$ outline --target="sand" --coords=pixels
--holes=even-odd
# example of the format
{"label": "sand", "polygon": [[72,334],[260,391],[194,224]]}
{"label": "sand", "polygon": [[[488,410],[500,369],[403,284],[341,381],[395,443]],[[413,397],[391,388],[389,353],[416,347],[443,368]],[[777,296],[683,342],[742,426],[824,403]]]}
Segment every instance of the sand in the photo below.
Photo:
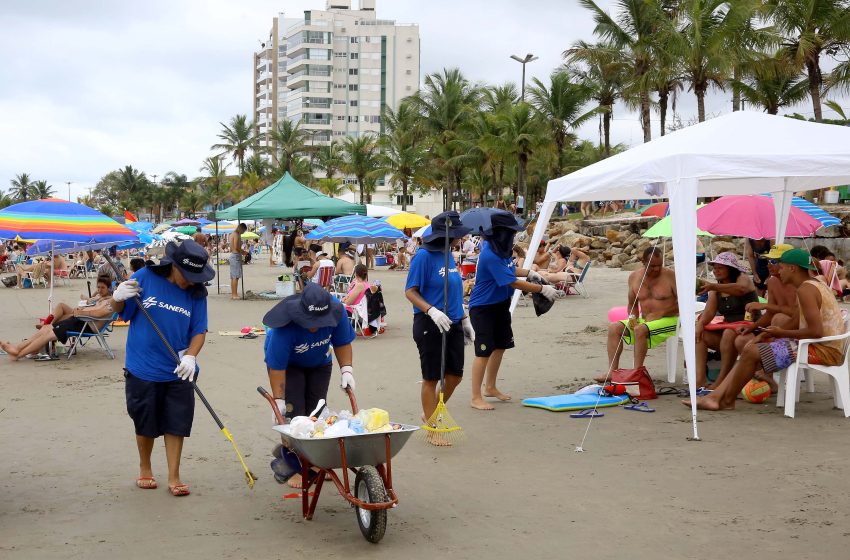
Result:
{"label": "sand", "polygon": [[[593,269],[591,298],[570,297],[537,319],[531,306],[520,307],[514,319],[517,348],[505,354],[499,388],[514,395],[514,403],[498,403],[492,413],[470,409],[468,379],[448,405],[468,437],[463,446],[441,450],[412,439],[393,462],[399,504],[390,514],[386,536],[377,547],[361,538],[352,509],[327,485],[313,521],[302,520],[299,500],[281,498],[292,491],[274,482],[267,465],[277,435],[270,429],[271,411],[254,389],[267,383],[260,339],[244,340],[215,333],[258,323],[271,302],[231,301],[225,293],[210,296],[210,334],[200,359],[202,388],[235,437],[259,482],[249,491],[233,450],[198,402],[193,436],[186,442],[182,474],[193,495],[178,499],[167,494],[164,449],[158,441],[153,466],[161,485],[157,491],[135,489],[137,459],[131,423],[125,412],[122,373],[126,329],[117,329],[110,342],[119,355],[113,362],[90,345],[70,361],[10,363],[0,356],[3,389],[0,398],[0,495],[0,557],[5,559],[74,558],[343,558],[498,558],[582,556],[592,558],[841,558],[850,544],[848,422],[833,406],[828,380],[817,376],[817,393],[803,395],[796,420],[785,418],[772,399],[762,406],[740,402],[738,411],[700,415],[700,442],[691,442],[690,413],[674,396],[654,400],[655,414],[609,409],[593,423],[519,405],[522,397],[556,394],[580,385],[605,367],[605,316],[609,307],[624,304],[626,272]],[[403,297],[404,273],[376,271],[385,288],[389,327],[385,336],[354,342],[354,362],[360,405],[388,408],[394,421],[415,423],[419,416],[418,356],[410,335],[411,311]],[[45,311],[47,291],[0,289],[0,338],[19,339]],[[270,289],[275,271],[262,262],[247,267],[247,289]],[[57,289],[57,301],[75,302],[86,284],[78,280]],[[657,379],[665,378],[663,349],[650,351],[648,366]],[[343,406],[342,392],[331,389],[331,406]],[[573,452],[587,430],[584,453]],[[467,349],[467,375],[472,353]]]}

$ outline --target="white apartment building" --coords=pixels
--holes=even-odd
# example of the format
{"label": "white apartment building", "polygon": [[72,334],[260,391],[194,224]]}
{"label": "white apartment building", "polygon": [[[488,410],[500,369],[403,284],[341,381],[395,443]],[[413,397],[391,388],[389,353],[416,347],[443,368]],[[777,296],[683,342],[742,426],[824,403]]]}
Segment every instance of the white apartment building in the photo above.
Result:
{"label": "white apartment building", "polygon": [[[396,109],[402,99],[415,93],[419,88],[420,66],[420,42],[418,25],[378,19],[375,10],[375,0],[359,0],[358,9],[352,9],[351,0],[327,0],[326,10],[307,10],[299,18],[288,18],[282,13],[275,17],[268,39],[254,55],[254,119],[261,137],[269,133],[284,119],[301,123],[301,127],[311,133],[309,142],[314,145],[326,145],[333,139],[340,141],[345,137],[371,133],[378,135],[383,131],[381,116],[384,107]],[[441,210],[441,197],[436,193],[407,200],[411,210],[434,214]],[[401,198],[393,195],[391,186],[380,182],[372,200],[374,204],[400,206]],[[355,201],[360,195],[346,192],[342,198]],[[353,178],[345,178],[348,183],[355,182]]]}

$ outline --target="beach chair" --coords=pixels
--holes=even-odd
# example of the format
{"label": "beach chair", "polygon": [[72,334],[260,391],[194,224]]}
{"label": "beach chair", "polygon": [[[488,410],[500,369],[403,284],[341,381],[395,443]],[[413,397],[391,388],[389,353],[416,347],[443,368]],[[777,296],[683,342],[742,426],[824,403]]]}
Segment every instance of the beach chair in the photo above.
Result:
{"label": "beach chair", "polygon": [[[665,345],[667,362],[668,378],[668,382],[673,383],[677,382],[678,360],[678,349],[679,341],[683,339],[681,335],[681,317],[677,323],[675,336],[669,337],[666,341]],[[695,302],[695,317],[702,313],[706,305],[704,302]],[[683,373],[683,382],[686,376]]]}
{"label": "beach chair", "polygon": [[334,266],[322,266],[316,271],[317,283],[319,286],[328,291],[332,291],[334,284],[333,280],[334,278]]}
{"label": "beach chair", "polygon": [[340,299],[346,295],[349,289],[353,276],[354,275],[344,275],[340,274],[334,276],[333,281],[332,295],[333,295]]}
{"label": "beach chair", "polygon": [[55,270],[53,275],[54,281],[59,280],[63,281],[63,285],[70,285],[69,277],[70,279],[70,274],[68,270]]}
{"label": "beach chair", "polygon": [[79,331],[68,331],[69,341],[73,336],[73,341],[68,347],[66,354],[66,359],[70,359],[76,353],[78,348],[85,346],[89,339],[95,338],[102,349],[110,359],[115,359],[115,355],[109,346],[106,339],[113,330],[113,323],[118,317],[118,313],[113,313],[111,317],[107,319],[103,327],[98,328],[97,323],[104,320],[103,318],[83,317],[77,317],[85,323]]}
{"label": "beach chair", "polygon": [[589,290],[585,282],[587,274],[592,265],[592,261],[588,261],[573,282],[561,282],[556,284],[555,286],[559,291],[563,291],[567,295],[580,295],[585,298],[589,298]]}
{"label": "beach chair", "polygon": [[368,315],[368,304],[367,297],[363,296],[359,303],[353,306],[346,306],[352,326],[356,332],[359,330],[360,335],[367,338],[375,338],[378,334],[377,330],[369,337],[366,336],[365,329],[369,328]]}
{"label": "beach chair", "polygon": [[[800,396],[799,377],[800,370],[806,370],[806,378],[807,392],[814,393],[814,372],[826,373],[831,379],[835,407],[843,410],[845,417],[850,417],[850,350],[850,317],[844,310],[844,334],[814,339],[802,339],[798,342],[797,361],[786,369],[775,373],[774,377],[779,385],[779,390],[776,403],[777,407],[784,406],[784,415],[791,418],[795,418],[795,408]],[[842,341],[844,359],[842,364],[837,366],[827,366],[808,363],[808,352],[810,344],[825,341]],[[781,380],[784,373],[785,383]]]}

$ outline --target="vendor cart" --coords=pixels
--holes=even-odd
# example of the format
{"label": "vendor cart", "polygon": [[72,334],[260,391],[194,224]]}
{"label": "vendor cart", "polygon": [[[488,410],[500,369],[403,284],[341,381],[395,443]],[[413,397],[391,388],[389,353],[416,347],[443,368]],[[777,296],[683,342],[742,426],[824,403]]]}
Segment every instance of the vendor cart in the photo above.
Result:
{"label": "vendor cart", "polygon": [[[332,481],[344,499],[348,501],[355,510],[357,521],[363,536],[372,543],[377,543],[383,538],[386,528],[387,510],[396,506],[398,498],[392,484],[392,459],[419,427],[411,425],[400,425],[399,429],[387,432],[325,438],[300,438],[292,436],[271,395],[263,387],[258,387],[258,392],[268,400],[274,411],[278,424],[273,428],[280,433],[284,445],[289,448],[299,457],[302,468],[302,512],[305,520],[312,520],[321,491],[326,478]],[[353,414],[357,414],[358,408],[353,392],[347,388]],[[353,492],[351,488],[351,475],[355,478]],[[309,495],[312,488],[313,494],[312,501]],[[340,475],[334,469],[340,469]]]}

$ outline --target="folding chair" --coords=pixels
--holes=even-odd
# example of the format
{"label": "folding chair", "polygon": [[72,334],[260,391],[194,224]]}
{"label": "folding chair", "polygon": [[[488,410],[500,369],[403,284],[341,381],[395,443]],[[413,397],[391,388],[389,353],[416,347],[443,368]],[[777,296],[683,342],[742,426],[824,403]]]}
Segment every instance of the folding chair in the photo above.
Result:
{"label": "folding chair", "polygon": [[365,296],[361,298],[359,303],[353,306],[346,306],[352,326],[357,333],[358,329],[361,336],[369,338],[375,338],[378,334],[378,329],[369,337],[366,336],[365,329],[369,328],[368,315],[368,302]]}
{"label": "folding chair", "polygon": [[585,298],[589,298],[589,290],[585,283],[586,276],[592,264],[592,261],[588,261],[583,268],[574,282],[567,281],[556,284],[556,288],[562,291],[567,295],[581,295]]}
{"label": "folding chair", "polygon": [[110,359],[115,359],[115,355],[108,344],[106,338],[113,331],[113,321],[117,320],[119,314],[113,313],[111,317],[107,319],[102,328],[98,329],[97,323],[105,320],[103,318],[85,317],[77,317],[85,323],[79,331],[67,331],[69,338],[73,337],[73,341],[66,351],[66,359],[68,359],[76,353],[78,347],[83,347],[90,338],[95,338],[102,349]]}
{"label": "folding chair", "polygon": [[335,275],[333,279],[333,288],[331,293],[339,299],[345,296],[349,290],[350,284],[353,278],[353,275]]}
{"label": "folding chair", "polygon": [[334,267],[330,266],[322,266],[316,271],[317,281],[318,285],[329,292],[332,291],[334,283]]}
{"label": "folding chair", "polygon": [[54,273],[54,281],[58,280],[62,280],[64,285],[70,285],[69,278],[70,278],[69,274],[70,274],[68,270],[55,270]]}

